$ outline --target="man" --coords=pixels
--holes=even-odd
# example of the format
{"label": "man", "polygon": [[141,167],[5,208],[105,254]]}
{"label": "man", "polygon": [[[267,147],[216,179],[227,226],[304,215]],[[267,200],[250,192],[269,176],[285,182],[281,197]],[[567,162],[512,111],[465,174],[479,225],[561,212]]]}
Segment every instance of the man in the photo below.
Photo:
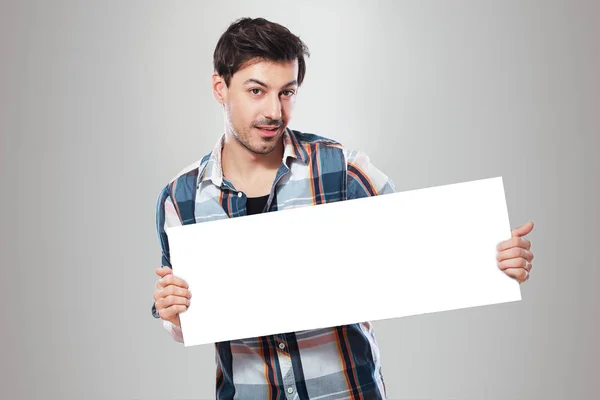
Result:
{"label": "man", "polygon": [[[244,18],[233,23],[218,41],[214,54],[213,95],[223,108],[225,127],[224,133],[212,151],[177,175],[162,191],[157,206],[157,228],[163,252],[162,267],[155,270],[160,279],[156,282],[154,317],[159,318],[175,340],[182,341],[179,316],[191,303],[191,294],[186,283],[171,271],[166,228],[191,223],[198,223],[259,213],[385,194],[394,192],[394,183],[372,164],[364,153],[348,150],[335,140],[288,129],[298,91],[306,72],[304,57],[310,55],[304,43],[283,26],[261,19]],[[386,394],[377,343],[370,322],[216,343],[216,399],[343,399],[384,399]],[[520,282],[527,280],[533,257],[528,240],[521,238],[532,230],[534,225],[530,223],[512,232],[514,237],[498,246],[498,266]],[[284,283],[273,289],[274,301],[302,301],[302,296],[311,296],[305,289],[289,287]],[[289,243],[289,257],[302,257],[311,245],[308,232],[305,243]],[[213,283],[223,287],[223,296],[229,296],[225,276],[222,282]],[[259,251],[269,254],[269,237]],[[218,307],[220,299],[216,299],[206,307]],[[231,262],[243,262],[243,255],[237,255]],[[224,238],[232,241],[232,255],[235,251],[235,240]],[[280,234],[294,227],[282,227]],[[207,264],[205,268],[219,268]]]}

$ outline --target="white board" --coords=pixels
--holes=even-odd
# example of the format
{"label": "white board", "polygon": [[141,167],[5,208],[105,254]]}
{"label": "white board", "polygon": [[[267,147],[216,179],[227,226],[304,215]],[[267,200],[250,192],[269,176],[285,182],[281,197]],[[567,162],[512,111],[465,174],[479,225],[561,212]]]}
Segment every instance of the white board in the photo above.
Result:
{"label": "white board", "polygon": [[473,307],[521,300],[520,286],[517,281],[505,275],[497,266],[495,245],[511,236],[502,178],[500,177],[313,206],[171,228],[167,230],[174,274],[188,282],[192,295],[190,308],[179,316],[185,345],[189,346],[252,337]]}

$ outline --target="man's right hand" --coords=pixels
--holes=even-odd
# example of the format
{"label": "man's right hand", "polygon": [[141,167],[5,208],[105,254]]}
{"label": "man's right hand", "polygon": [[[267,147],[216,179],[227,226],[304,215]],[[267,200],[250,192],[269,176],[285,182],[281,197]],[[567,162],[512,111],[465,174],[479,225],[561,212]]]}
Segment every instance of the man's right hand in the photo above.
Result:
{"label": "man's right hand", "polygon": [[187,310],[190,303],[191,295],[187,283],[183,280],[174,276],[170,267],[165,266],[156,269],[156,273],[160,278],[156,283],[156,289],[154,295],[155,302],[157,311],[161,319],[168,321],[180,328],[180,321],[179,314]]}

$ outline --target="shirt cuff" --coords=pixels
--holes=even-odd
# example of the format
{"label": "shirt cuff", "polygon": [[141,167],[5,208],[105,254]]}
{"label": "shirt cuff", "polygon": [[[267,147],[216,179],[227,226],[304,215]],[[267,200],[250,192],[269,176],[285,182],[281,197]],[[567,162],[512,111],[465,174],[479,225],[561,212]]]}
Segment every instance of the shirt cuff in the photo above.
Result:
{"label": "shirt cuff", "polygon": [[183,343],[183,337],[181,328],[175,325],[168,321],[164,320],[163,321],[163,327],[167,330],[175,341]]}

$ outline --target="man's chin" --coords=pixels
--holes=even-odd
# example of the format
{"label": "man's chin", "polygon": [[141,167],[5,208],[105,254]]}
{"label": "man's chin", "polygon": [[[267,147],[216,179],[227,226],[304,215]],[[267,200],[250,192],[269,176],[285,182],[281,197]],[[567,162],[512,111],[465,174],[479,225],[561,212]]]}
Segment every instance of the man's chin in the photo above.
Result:
{"label": "man's chin", "polygon": [[270,142],[269,145],[270,146],[258,146],[258,149],[255,149],[258,151],[253,151],[257,154],[264,155],[272,154],[271,153],[276,150],[277,146],[276,143],[271,144]]}
{"label": "man's chin", "polygon": [[270,154],[277,149],[277,143],[278,145],[277,137],[268,139],[261,139],[253,143],[245,144],[242,143],[246,149],[253,153],[257,155],[266,155]]}

